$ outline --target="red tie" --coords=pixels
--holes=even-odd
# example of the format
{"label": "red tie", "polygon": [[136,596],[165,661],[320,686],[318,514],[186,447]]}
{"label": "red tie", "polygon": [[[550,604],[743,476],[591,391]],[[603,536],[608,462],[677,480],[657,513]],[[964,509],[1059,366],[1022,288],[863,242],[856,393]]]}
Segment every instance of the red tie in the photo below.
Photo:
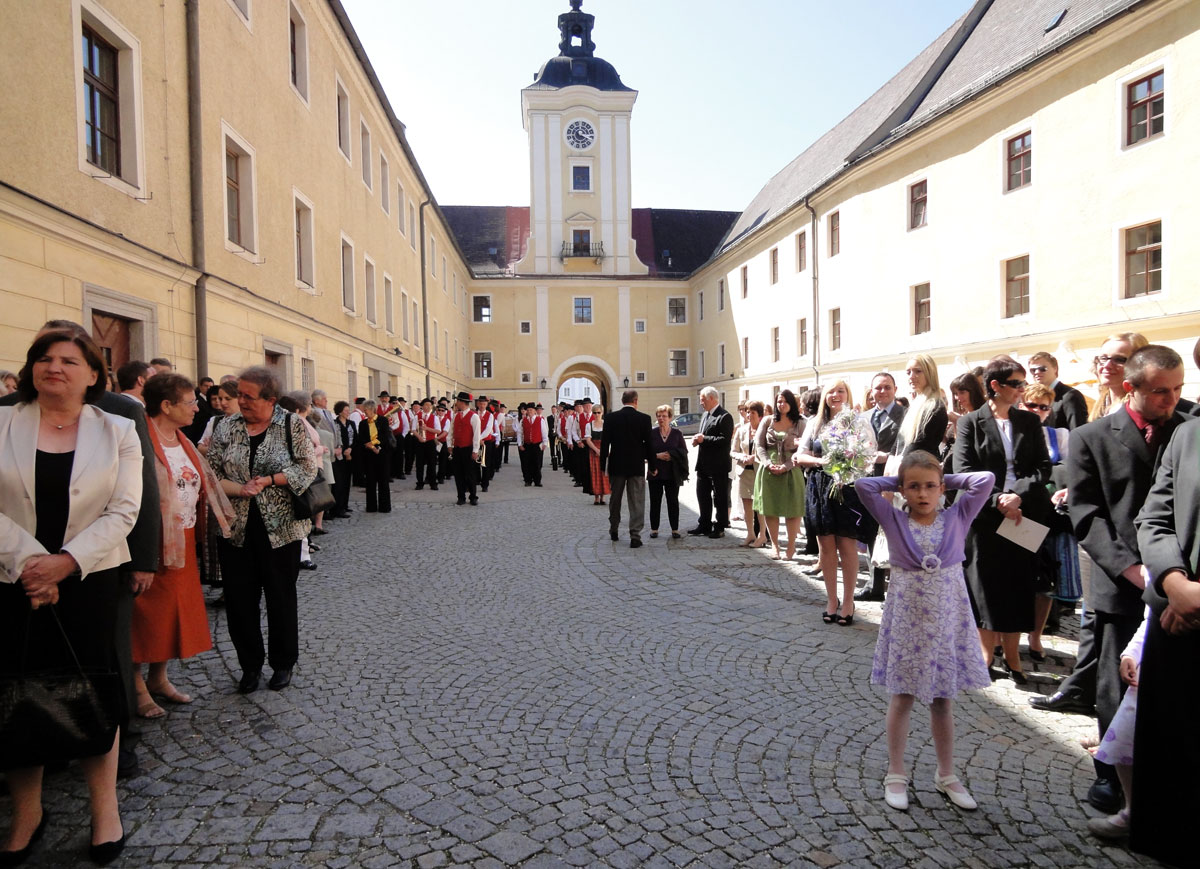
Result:
{"label": "red tie", "polygon": [[1156,447],[1159,431],[1159,427],[1152,423],[1148,423],[1143,430],[1144,437],[1148,445],[1152,448]]}

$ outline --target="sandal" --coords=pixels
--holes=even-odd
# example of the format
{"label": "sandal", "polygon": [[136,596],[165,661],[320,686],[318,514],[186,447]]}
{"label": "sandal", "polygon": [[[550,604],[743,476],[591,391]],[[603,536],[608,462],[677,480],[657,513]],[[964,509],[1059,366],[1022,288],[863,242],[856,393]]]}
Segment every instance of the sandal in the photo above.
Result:
{"label": "sandal", "polygon": [[156,719],[164,717],[166,713],[151,697],[147,695],[144,700],[139,699],[136,709],[137,714],[140,718],[149,719]]}
{"label": "sandal", "polygon": [[836,604],[833,612],[822,612],[822,621],[826,624],[832,624],[838,618],[837,614],[837,610],[840,605],[840,602]]}
{"label": "sandal", "polygon": [[835,620],[838,625],[844,627],[852,625],[854,620],[854,613],[846,615],[838,615]]}
{"label": "sandal", "polygon": [[[908,777],[902,774],[887,774],[883,780],[884,788],[884,798],[887,805],[900,811],[907,811],[909,806],[907,793]],[[903,789],[897,792],[890,789],[891,785],[901,785]]]}
{"label": "sandal", "polygon": [[183,705],[190,704],[193,699],[190,695],[179,691],[173,684],[168,683],[163,687],[152,687],[147,685],[148,692],[151,696],[173,704]]}

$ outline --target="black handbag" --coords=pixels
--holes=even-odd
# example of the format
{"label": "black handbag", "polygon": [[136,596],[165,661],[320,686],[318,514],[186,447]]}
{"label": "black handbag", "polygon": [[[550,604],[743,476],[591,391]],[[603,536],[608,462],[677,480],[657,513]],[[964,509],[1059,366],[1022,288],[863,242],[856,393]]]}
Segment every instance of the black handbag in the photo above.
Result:
{"label": "black handbag", "polygon": [[[49,610],[75,667],[57,671],[27,672],[26,661],[33,614],[31,609],[18,675],[0,679],[0,769],[42,766],[49,762],[101,755],[111,749],[121,714],[119,700],[123,695],[119,674],[107,671],[88,674],[78,660],[55,609],[52,605]],[[109,698],[107,705],[101,696]]]}
{"label": "black handbag", "polygon": [[[324,477],[322,469],[318,468],[317,474],[312,483],[299,495],[288,489],[296,519],[309,520],[325,510],[332,510],[336,503],[330,484]],[[290,458],[295,461],[291,431],[290,420],[293,414],[289,412],[286,416],[285,423],[286,441]]]}

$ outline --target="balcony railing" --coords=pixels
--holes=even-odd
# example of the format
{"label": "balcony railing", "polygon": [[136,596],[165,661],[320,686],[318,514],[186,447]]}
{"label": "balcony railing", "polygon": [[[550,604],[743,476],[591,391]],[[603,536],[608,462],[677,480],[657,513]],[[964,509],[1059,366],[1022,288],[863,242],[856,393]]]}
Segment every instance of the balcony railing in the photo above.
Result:
{"label": "balcony railing", "polygon": [[560,259],[565,260],[569,258],[592,258],[598,263],[604,256],[603,242],[588,243],[564,241],[561,248]]}

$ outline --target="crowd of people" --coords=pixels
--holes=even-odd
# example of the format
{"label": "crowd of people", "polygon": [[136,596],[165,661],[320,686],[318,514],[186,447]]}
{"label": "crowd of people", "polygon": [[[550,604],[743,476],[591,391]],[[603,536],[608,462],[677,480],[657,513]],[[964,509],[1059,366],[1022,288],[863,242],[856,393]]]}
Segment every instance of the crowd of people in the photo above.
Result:
{"label": "crowd of people", "polygon": [[[686,534],[721,540],[739,509],[745,521],[744,547],[765,547],[776,561],[812,553],[826,590],[823,623],[852,626],[856,599],[885,600],[871,680],[892,695],[886,715],[889,761],[882,797],[896,811],[908,808],[907,744],[911,709],[916,701],[930,706],[938,791],[964,811],[977,805],[954,771],[952,702],[957,693],[1004,677],[1025,685],[1021,636],[1029,661],[1045,661],[1041,636],[1083,600],[1078,661],[1057,692],[1029,700],[1036,709],[1097,715],[1096,778],[1087,799],[1105,814],[1088,827],[1106,840],[1130,836],[1134,848],[1178,865],[1186,862],[1184,836],[1160,833],[1164,816],[1182,824],[1197,798],[1173,799],[1162,778],[1168,750],[1190,771],[1200,772],[1200,758],[1189,742],[1167,737],[1175,723],[1193,720],[1196,652],[1200,650],[1199,542],[1200,476],[1200,409],[1180,396],[1185,372],[1179,354],[1136,333],[1110,335],[1095,358],[1096,401],[1061,381],[1053,355],[999,356],[941,387],[935,360],[920,353],[907,360],[902,391],[891,373],[877,373],[859,405],[843,379],[797,395],[788,390],[726,410],[712,387],[700,392],[703,415],[689,446],[668,404],[641,413],[636,390],[626,390],[612,414],[586,400],[560,405],[520,404],[514,420],[499,402],[461,392],[452,399],[357,398],[330,404],[324,391],[284,393],[273,370],[259,366],[194,385],[165,359],[129,362],[111,373],[88,331],[68,321],[50,321],[34,338],[18,375],[1,372],[0,469],[0,676],[10,685],[77,670],[91,716],[85,727],[28,727],[0,747],[14,810],[1,864],[16,865],[27,857],[48,824],[41,802],[43,768],[78,759],[91,793],[91,861],[103,865],[119,856],[126,840],[115,793],[118,774],[135,770],[134,725],[194,699],[170,680],[169,663],[212,648],[203,584],[221,589],[243,694],[259,690],[269,663],[269,689],[287,689],[299,656],[297,577],[313,560],[329,521],[349,516],[351,487],[363,489],[366,512],[390,512],[393,483],[414,476],[416,490],[455,483],[457,505],[477,505],[516,445],[524,486],[542,488],[545,457],[608,514],[610,538],[617,542],[625,513],[630,548],[641,548],[649,491],[650,538],[681,539],[679,492],[694,474],[699,520]],[[861,554],[872,564],[868,587],[855,594]],[[307,499],[324,482],[330,494],[315,510]],[[5,716],[35,714],[10,701]]]}

